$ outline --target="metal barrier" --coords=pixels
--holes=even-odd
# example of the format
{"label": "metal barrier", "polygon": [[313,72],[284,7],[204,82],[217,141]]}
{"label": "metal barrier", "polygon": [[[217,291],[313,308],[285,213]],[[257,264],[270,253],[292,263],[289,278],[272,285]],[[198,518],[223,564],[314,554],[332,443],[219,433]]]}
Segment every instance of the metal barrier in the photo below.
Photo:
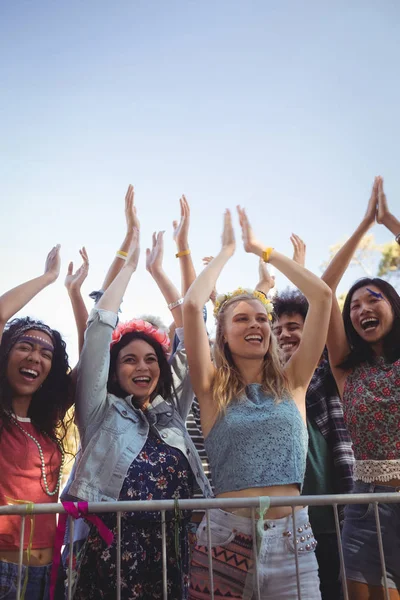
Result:
{"label": "metal barrier", "polygon": [[[373,504],[377,530],[378,544],[384,583],[385,600],[390,600],[378,507],[378,503],[400,503],[400,493],[379,493],[375,494],[362,494],[284,497],[269,497],[269,507],[292,507],[293,528],[296,529],[296,506],[325,506],[329,505],[333,507],[339,551],[341,577],[343,584],[344,600],[349,600],[341,539],[338,506],[349,504]],[[160,512],[161,518],[163,576],[163,600],[167,599],[166,511],[174,511],[176,505],[175,500],[153,501],[125,501],[89,503],[88,513],[117,513],[117,580],[116,599],[121,600],[121,512]],[[251,509],[253,539],[256,539],[256,512],[260,505],[260,498],[239,498],[179,500],[179,510],[200,510],[206,513],[208,548],[211,548],[211,535],[209,509],[216,508],[227,510],[242,508]],[[0,517],[7,515],[21,515],[21,523],[17,591],[17,598],[19,598],[22,584],[22,569],[25,522],[27,515],[27,505],[0,505]],[[52,514],[65,512],[63,504],[38,504],[29,509],[29,514]],[[301,596],[297,543],[294,543],[297,584],[297,600],[309,600]],[[69,552],[68,578],[68,600],[71,600],[71,592],[73,553]],[[210,598],[214,600],[212,554],[209,550],[209,566]],[[255,599],[261,600],[257,569],[257,561],[255,561]],[[70,546],[72,547],[74,536],[74,519],[69,516]]]}

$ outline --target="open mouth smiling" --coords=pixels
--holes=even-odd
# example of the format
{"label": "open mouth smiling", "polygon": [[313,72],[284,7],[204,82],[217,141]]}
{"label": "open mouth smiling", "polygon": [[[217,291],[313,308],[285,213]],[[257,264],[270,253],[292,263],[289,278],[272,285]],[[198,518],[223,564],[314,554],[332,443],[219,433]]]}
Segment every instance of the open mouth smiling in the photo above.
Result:
{"label": "open mouth smiling", "polygon": [[372,331],[376,329],[378,327],[379,323],[379,319],[378,319],[374,317],[368,317],[360,321],[360,325],[363,330],[366,331]]}
{"label": "open mouth smiling", "polygon": [[250,343],[255,343],[259,344],[262,343],[263,339],[263,337],[259,334],[250,334],[244,338],[245,340],[246,341]]}
{"label": "open mouth smiling", "polygon": [[297,345],[297,342],[285,342],[285,343],[281,345],[281,349],[284,351],[290,350]]}
{"label": "open mouth smiling", "polygon": [[147,376],[139,376],[132,379],[133,383],[139,386],[144,387],[148,386],[151,380],[151,378]]}
{"label": "open mouth smiling", "polygon": [[22,368],[18,371],[23,375],[24,378],[29,380],[32,381],[36,379],[39,375],[39,373],[35,370],[26,368]]}

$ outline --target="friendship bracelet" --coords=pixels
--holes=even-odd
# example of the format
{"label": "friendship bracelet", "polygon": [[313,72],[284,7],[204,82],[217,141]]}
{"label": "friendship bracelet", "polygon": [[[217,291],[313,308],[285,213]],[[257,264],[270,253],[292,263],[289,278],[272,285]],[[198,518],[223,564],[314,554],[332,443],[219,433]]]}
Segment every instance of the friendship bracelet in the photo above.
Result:
{"label": "friendship bracelet", "polygon": [[126,261],[127,259],[128,253],[124,251],[120,250],[119,249],[116,253],[116,256],[121,259]]}
{"label": "friendship bracelet", "polygon": [[268,247],[263,251],[262,256],[262,258],[265,263],[268,263],[270,259],[271,254],[274,248],[270,247]]}
{"label": "friendship bracelet", "polygon": [[168,309],[171,310],[172,310],[179,306],[183,304],[184,300],[184,298],[181,298],[176,301],[172,303],[168,304]]}
{"label": "friendship bracelet", "polygon": [[400,233],[395,236],[395,241],[400,245]]}
{"label": "friendship bracelet", "polygon": [[180,258],[191,254],[190,248],[185,250],[181,251],[176,254],[176,258]]}

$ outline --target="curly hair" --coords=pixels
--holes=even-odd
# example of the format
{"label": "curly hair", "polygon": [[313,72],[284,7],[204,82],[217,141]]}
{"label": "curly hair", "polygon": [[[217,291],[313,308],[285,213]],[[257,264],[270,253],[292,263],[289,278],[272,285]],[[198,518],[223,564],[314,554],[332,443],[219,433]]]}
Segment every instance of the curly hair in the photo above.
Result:
{"label": "curly hair", "polygon": [[[62,445],[66,436],[68,427],[74,417],[66,418],[66,414],[71,405],[70,398],[71,387],[70,368],[66,349],[66,345],[58,331],[51,330],[54,348],[50,372],[40,388],[34,393],[28,411],[28,416],[35,427],[42,432],[46,433],[50,438],[57,439]],[[13,392],[7,377],[7,370],[9,354],[18,336],[18,329],[35,329],[35,325],[39,327],[44,327],[42,322],[34,320],[28,317],[14,319],[8,323],[3,333],[0,345],[0,415],[1,427],[9,428],[12,411]]]}
{"label": "curly hair", "polygon": [[383,293],[390,303],[394,317],[392,328],[383,341],[383,348],[385,357],[389,363],[395,362],[400,356],[400,296],[391,284],[380,278],[363,278],[356,281],[350,289],[346,297],[342,313],[346,335],[350,348],[350,353],[339,367],[346,369],[357,367],[363,362],[373,362],[375,355],[370,344],[361,337],[356,331],[353,326],[350,315],[350,307],[354,292],[363,287],[374,285]]}
{"label": "curly hair", "polygon": [[110,353],[110,360],[109,373],[107,387],[109,392],[117,396],[122,398],[126,396],[126,392],[122,389],[116,380],[116,371],[117,359],[120,351],[130,343],[135,340],[142,340],[148,343],[154,350],[156,354],[160,371],[159,379],[156,387],[151,397],[151,401],[159,394],[165,399],[171,398],[172,394],[175,393],[172,374],[170,365],[165,354],[162,345],[157,340],[141,331],[133,331],[122,336],[121,340],[112,346]]}
{"label": "curly hair", "polygon": [[[218,413],[222,414],[233,399],[242,397],[245,392],[246,385],[241,374],[235,364],[229,347],[224,341],[224,335],[225,317],[227,308],[240,301],[254,301],[254,297],[246,293],[233,297],[224,304],[217,316],[217,328],[214,349],[214,359],[216,370],[212,387],[213,398],[218,407]],[[271,329],[270,346],[264,358],[262,373],[262,390],[272,395],[278,403],[284,396],[289,393],[289,385],[281,364],[278,346],[276,338]]]}
{"label": "curly hair", "polygon": [[273,301],[274,307],[273,320],[275,321],[285,314],[286,315],[300,314],[305,321],[309,306],[307,299],[298,289],[291,289],[289,288],[274,297]]}

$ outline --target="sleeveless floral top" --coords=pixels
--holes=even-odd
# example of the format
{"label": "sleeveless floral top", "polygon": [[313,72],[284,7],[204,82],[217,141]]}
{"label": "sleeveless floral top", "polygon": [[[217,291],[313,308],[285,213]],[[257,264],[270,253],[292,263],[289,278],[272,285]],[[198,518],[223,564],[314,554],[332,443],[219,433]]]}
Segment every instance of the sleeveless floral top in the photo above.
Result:
{"label": "sleeveless floral top", "polygon": [[354,369],[352,373],[346,379],[343,397],[343,405],[345,421],[352,440],[354,453],[356,461],[354,475],[356,480],[367,482],[380,481],[384,482],[396,478],[400,479],[400,359],[392,363],[386,363],[383,357],[379,357],[373,364],[364,363]]}

